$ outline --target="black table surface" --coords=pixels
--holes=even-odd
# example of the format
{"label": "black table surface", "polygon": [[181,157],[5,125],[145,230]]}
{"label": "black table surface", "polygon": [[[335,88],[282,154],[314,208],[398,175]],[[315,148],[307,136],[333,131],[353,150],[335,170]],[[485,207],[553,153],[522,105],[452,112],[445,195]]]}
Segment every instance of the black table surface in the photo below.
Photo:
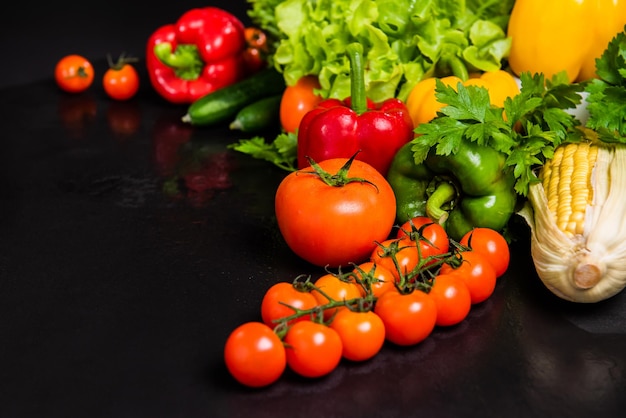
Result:
{"label": "black table surface", "polygon": [[[288,372],[274,385],[257,391],[240,386],[230,377],[223,363],[223,345],[230,331],[244,322],[260,319],[260,299],[272,283],[323,272],[297,258],[284,243],[277,228],[273,208],[274,191],[286,172],[226,148],[242,136],[224,127],[190,128],[179,121],[187,108],[168,104],[151,90],[141,64],[142,90],[129,102],[113,102],[105,96],[98,81],[84,94],[68,95],[58,90],[51,75],[55,62],[66,53],[80,53],[92,59],[101,75],[106,67],[105,54],[125,52],[143,58],[143,45],[152,29],[176,19],[185,10],[207,4],[185,1],[162,6],[116,1],[88,4],[71,1],[34,8],[25,3],[12,5],[12,20],[3,13],[0,42],[5,59],[0,67],[0,132],[0,417],[310,417],[511,416],[620,416],[626,405],[626,292],[595,305],[564,303],[542,287],[531,262],[527,229],[520,219],[512,220],[520,238],[512,244],[512,263],[489,300],[473,308],[467,320],[455,327],[436,330],[424,343],[406,349],[388,345],[371,361],[355,364],[344,362],[326,378],[307,380]],[[193,159],[203,161],[212,181],[204,192],[189,192],[178,177]],[[245,1],[213,3],[239,14],[245,22]]]}

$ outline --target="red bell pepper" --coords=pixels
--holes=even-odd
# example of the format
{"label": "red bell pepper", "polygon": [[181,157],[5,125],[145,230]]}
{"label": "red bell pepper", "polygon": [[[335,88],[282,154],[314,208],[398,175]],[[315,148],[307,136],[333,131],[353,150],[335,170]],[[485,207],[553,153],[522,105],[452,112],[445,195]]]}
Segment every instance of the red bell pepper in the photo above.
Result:
{"label": "red bell pepper", "polygon": [[298,168],[303,168],[309,165],[309,158],[317,162],[332,158],[349,158],[358,152],[356,159],[366,162],[378,170],[381,174],[386,175],[392,160],[398,150],[406,143],[414,138],[414,125],[405,104],[399,99],[391,98],[379,103],[374,103],[366,97],[362,59],[363,49],[361,44],[351,44],[346,47],[351,63],[351,96],[342,101],[337,99],[325,99],[312,110],[305,114],[298,128],[297,149]]}
{"label": "red bell pepper", "polygon": [[242,56],[247,46],[244,34],[244,25],[238,18],[222,9],[214,7],[192,9],[183,14],[176,23],[168,24],[157,29],[150,37],[147,43],[146,63],[150,80],[157,93],[170,102],[178,104],[188,104],[207,94],[236,82],[243,78],[246,74]]}

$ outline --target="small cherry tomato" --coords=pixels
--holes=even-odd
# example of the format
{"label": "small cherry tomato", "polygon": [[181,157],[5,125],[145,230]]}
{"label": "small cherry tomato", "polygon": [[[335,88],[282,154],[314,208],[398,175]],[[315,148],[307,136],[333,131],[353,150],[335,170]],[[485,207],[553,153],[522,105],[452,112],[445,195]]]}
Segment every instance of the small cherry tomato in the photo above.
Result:
{"label": "small cherry tomato", "polygon": [[457,324],[464,320],[470,312],[471,306],[471,297],[469,289],[461,277],[457,275],[447,274],[440,274],[434,278],[434,282],[429,294],[435,301],[437,313],[436,325],[441,326],[449,326]]}
{"label": "small cherry tomato", "polygon": [[362,161],[342,158],[319,161],[316,168],[324,171],[327,176],[337,181],[337,186],[329,185],[310,167],[290,173],[282,180],[275,194],[275,208],[276,218],[281,234],[292,251],[297,255],[314,265],[321,266],[337,267],[366,261],[376,246],[376,241],[386,240],[393,227],[396,214],[396,202],[393,190],[385,178],[372,166]]}
{"label": "small cherry tomato", "polygon": [[295,85],[287,86],[283,94],[280,105],[280,120],[282,128],[289,133],[295,133],[299,126],[304,115],[317,106],[323,98],[314,91],[321,88],[317,77],[313,76],[304,76],[297,81]]}
{"label": "small cherry tomato", "polygon": [[461,259],[458,267],[451,264],[443,264],[440,270],[440,274],[454,274],[460,277],[466,284],[470,292],[472,304],[476,304],[482,302],[490,297],[495,290],[497,278],[494,268],[483,254],[473,251],[463,251],[460,255]]}
{"label": "small cherry tomato", "polygon": [[[309,292],[299,288],[297,284],[286,282],[278,282],[270,287],[266,292],[261,303],[261,313],[263,322],[267,325],[273,328],[277,325],[277,321],[283,318],[293,315],[295,312],[291,307],[302,310],[308,310],[317,306],[317,300],[313,294]],[[303,320],[309,320],[311,316],[306,315],[292,320],[287,323],[291,324]]]}
{"label": "small cherry tomato", "polygon": [[63,90],[70,93],[78,93],[87,90],[92,84],[94,77],[94,70],[90,61],[80,55],[72,54],[64,57],[57,62],[54,75],[57,85]]}
{"label": "small cherry tomato", "polygon": [[283,343],[271,328],[260,322],[248,322],[237,327],[228,337],[225,345],[224,354],[226,366],[230,373],[239,383],[251,387],[262,387],[274,383],[282,374],[286,367],[286,355]]}
{"label": "small cherry tomato", "polygon": [[385,326],[386,340],[401,346],[408,346],[418,344],[427,338],[435,328],[437,316],[437,308],[434,299],[428,294],[420,290],[415,290],[410,293],[400,293],[395,287],[384,293],[377,301],[373,311],[381,318]]}
{"label": "small cherry tomato", "polygon": [[293,325],[287,332],[284,338],[287,365],[296,373],[302,376],[311,378],[324,376],[333,371],[338,365],[342,357],[342,341],[337,332],[333,329],[320,323],[309,321],[301,321]]}
{"label": "small cherry tomato", "polygon": [[402,239],[389,239],[382,242],[375,248],[369,259],[377,265],[385,268],[392,273],[396,281],[399,281],[408,274],[412,272],[418,265],[420,258],[416,244],[408,238]]}
{"label": "small cherry tomato", "polygon": [[112,99],[121,101],[130,99],[135,96],[139,88],[139,77],[137,71],[131,63],[137,60],[122,55],[115,64],[108,56],[109,66],[103,77],[103,87],[106,94]]}
{"label": "small cherry tomato", "polygon": [[[332,274],[327,274],[317,279],[314,284],[320,291],[313,289],[311,293],[317,301],[317,305],[324,305],[330,302],[326,295],[334,301],[341,301],[361,298],[361,288],[355,281],[343,280],[339,276]],[[344,307],[326,309],[324,312],[324,318],[328,319],[337,311],[348,308]]]}
{"label": "small cherry tomato", "polygon": [[338,312],[332,320],[330,327],[338,333],[341,339],[343,348],[342,355],[345,358],[352,361],[365,361],[375,356],[381,349],[385,340],[385,327],[380,317],[372,311],[367,311],[359,312],[346,309]]}
{"label": "small cherry tomato", "polygon": [[359,286],[361,291],[361,296],[366,296],[370,292],[375,297],[379,297],[388,290],[394,287],[396,279],[392,272],[386,268],[370,261],[359,264],[354,268],[354,273],[363,284]]}
{"label": "small cherry tomato", "polygon": [[509,246],[505,238],[498,232],[489,228],[475,228],[464,235],[460,241],[460,244],[470,247],[473,251],[485,254],[494,268],[497,277],[501,277],[507,269],[510,262],[510,251]]}
{"label": "small cherry tomato", "polygon": [[449,238],[444,228],[440,224],[433,222],[433,220],[425,216],[419,216],[405,222],[400,228],[397,233],[397,238],[404,238],[408,237],[412,240],[421,244],[422,252],[423,256],[440,255],[447,253],[449,249]]}
{"label": "small cherry tomato", "polygon": [[243,61],[248,74],[252,74],[258,71],[268,64],[267,63],[266,59],[269,52],[267,42],[267,37],[264,31],[255,27],[246,27],[244,31],[244,35],[246,42],[246,48],[243,53]]}

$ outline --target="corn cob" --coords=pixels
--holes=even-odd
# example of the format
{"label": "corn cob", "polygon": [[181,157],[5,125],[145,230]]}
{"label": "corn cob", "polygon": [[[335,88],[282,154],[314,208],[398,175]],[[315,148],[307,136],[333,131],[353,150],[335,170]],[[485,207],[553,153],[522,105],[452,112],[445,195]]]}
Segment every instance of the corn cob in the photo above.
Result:
{"label": "corn cob", "polygon": [[583,233],[585,210],[591,204],[593,197],[593,188],[591,182],[592,168],[597,158],[598,147],[587,142],[583,143],[569,143],[556,149],[553,159],[547,161],[542,170],[542,182],[548,198],[548,207],[556,218],[557,226],[570,237]]}
{"label": "corn cob", "polygon": [[531,227],[531,254],[539,277],[549,290],[561,298],[576,302],[595,302],[606,299],[620,292],[626,285],[626,180],[626,146],[617,144],[610,145],[586,141],[578,143],[568,143],[557,147],[553,158],[546,163],[539,174],[539,181],[530,186],[528,201],[520,213]]}

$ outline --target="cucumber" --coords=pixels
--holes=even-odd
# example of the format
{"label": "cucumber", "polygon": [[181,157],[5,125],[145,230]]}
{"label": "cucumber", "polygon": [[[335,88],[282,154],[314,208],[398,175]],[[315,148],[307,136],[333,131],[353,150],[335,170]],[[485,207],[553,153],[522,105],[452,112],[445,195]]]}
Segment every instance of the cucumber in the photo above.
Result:
{"label": "cucumber", "polygon": [[243,132],[258,132],[278,125],[280,120],[280,106],[282,95],[271,96],[261,99],[245,106],[239,111],[230,125],[230,130],[239,130]]}
{"label": "cucumber", "polygon": [[214,125],[232,120],[239,111],[247,105],[266,97],[282,94],[286,86],[283,75],[273,68],[267,68],[247,78],[223,88],[217,90],[198,99],[190,105],[186,114],[182,117],[182,121],[193,125],[202,126]]}

